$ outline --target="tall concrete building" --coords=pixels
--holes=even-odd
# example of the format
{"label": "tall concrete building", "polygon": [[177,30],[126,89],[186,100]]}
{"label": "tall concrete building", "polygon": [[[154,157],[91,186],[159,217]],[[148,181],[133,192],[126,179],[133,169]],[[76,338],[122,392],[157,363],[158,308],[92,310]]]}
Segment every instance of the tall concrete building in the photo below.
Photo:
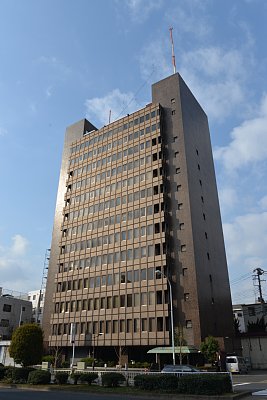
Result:
{"label": "tall concrete building", "polygon": [[62,160],[47,282],[43,321],[46,342],[51,346],[61,346],[70,354],[71,350],[70,335],[71,322],[76,324],[75,336],[76,356],[85,356],[93,345],[103,358],[109,357],[113,348],[122,348],[130,359],[145,358],[146,352],[153,347],[170,345],[171,341],[169,282],[172,287],[173,313],[175,330],[182,331],[187,344],[198,346],[206,336],[211,335],[220,338],[223,347],[224,338],[232,337],[232,309],[225,251],[207,117],[179,74],[175,74],[152,85],[152,103],[133,113],[98,129],[85,119],[67,128]]}

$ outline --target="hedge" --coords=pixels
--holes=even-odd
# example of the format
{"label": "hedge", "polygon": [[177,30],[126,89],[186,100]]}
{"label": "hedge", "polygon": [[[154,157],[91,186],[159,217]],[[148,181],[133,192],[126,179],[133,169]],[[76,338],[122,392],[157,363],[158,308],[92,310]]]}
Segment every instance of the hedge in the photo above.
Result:
{"label": "hedge", "polygon": [[194,374],[182,375],[179,379],[179,385],[178,389],[179,393],[193,394],[202,395],[218,395],[232,392],[232,386],[231,379],[229,374],[215,374],[204,373],[202,374]]}
{"label": "hedge", "polygon": [[116,387],[120,385],[120,383],[124,382],[125,380],[125,378],[123,374],[114,372],[109,372],[102,375],[102,386],[112,387]]}
{"label": "hedge", "polygon": [[141,390],[160,391],[164,391],[187,394],[204,395],[217,395],[232,392],[232,388],[231,379],[229,374],[215,374],[203,373],[201,374],[194,373],[190,374],[185,374],[178,377],[174,375],[168,374],[144,375],[139,375],[135,376],[134,381],[135,386],[140,388]]}
{"label": "hedge", "polygon": [[51,380],[51,375],[49,371],[43,370],[37,370],[30,372],[28,378],[28,383],[31,384],[35,385],[40,384],[49,384]]}
{"label": "hedge", "polygon": [[55,375],[56,383],[61,385],[62,384],[66,384],[68,380],[69,374],[67,372],[59,371],[58,373],[57,371]]}
{"label": "hedge", "polygon": [[169,374],[157,374],[155,375],[136,375],[134,379],[134,385],[139,388],[143,390],[149,390],[154,391],[152,390],[171,391],[177,391],[178,387],[178,379],[176,376]]}
{"label": "hedge", "polygon": [[96,373],[84,373],[80,374],[78,381],[79,380],[81,382],[85,382],[89,385],[98,378],[98,374]]}

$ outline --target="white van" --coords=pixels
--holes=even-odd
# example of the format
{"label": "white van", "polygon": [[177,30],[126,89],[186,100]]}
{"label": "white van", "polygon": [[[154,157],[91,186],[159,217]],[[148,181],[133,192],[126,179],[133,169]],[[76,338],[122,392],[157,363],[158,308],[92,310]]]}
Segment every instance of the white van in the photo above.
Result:
{"label": "white van", "polygon": [[227,371],[234,373],[248,373],[248,368],[247,366],[244,358],[238,356],[233,355],[229,356],[226,356],[226,365]]}

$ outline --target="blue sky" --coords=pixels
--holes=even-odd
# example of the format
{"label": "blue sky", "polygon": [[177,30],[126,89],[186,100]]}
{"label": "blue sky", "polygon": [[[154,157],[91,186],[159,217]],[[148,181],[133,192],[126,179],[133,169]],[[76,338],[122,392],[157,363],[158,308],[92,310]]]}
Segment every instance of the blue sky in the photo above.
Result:
{"label": "blue sky", "polygon": [[[23,292],[40,288],[45,251],[50,245],[62,148],[66,126],[86,117],[99,128],[108,121],[110,108],[113,120],[151,101],[150,85],[172,73],[169,27],[173,26],[173,33],[177,68],[205,110],[209,117],[232,292],[233,302],[254,302],[255,292],[251,275],[254,268],[260,267],[267,270],[267,192],[266,183],[267,161],[267,53],[266,45],[267,29],[267,2],[263,0],[111,0],[0,0],[0,162],[1,193],[0,222],[0,286]],[[263,292],[267,298],[267,283],[263,281]]]}

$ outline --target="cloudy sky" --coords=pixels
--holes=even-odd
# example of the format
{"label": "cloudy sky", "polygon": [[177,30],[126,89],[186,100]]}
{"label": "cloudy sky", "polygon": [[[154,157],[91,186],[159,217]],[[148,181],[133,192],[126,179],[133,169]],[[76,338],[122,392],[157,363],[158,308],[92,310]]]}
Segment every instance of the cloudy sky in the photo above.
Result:
{"label": "cloudy sky", "polygon": [[[40,288],[45,252],[50,245],[58,179],[65,127],[85,117],[98,127],[108,122],[110,108],[113,120],[151,101],[150,85],[172,73],[169,27],[173,26],[173,33],[177,68],[207,113],[210,124],[232,293],[233,303],[254,302],[255,294],[252,277],[253,269],[260,267],[267,270],[267,51],[266,47],[267,27],[267,2],[263,0],[27,0],[0,0],[0,177],[1,181],[0,234],[0,287],[24,292]],[[263,292],[267,299],[267,283],[263,281]]]}

